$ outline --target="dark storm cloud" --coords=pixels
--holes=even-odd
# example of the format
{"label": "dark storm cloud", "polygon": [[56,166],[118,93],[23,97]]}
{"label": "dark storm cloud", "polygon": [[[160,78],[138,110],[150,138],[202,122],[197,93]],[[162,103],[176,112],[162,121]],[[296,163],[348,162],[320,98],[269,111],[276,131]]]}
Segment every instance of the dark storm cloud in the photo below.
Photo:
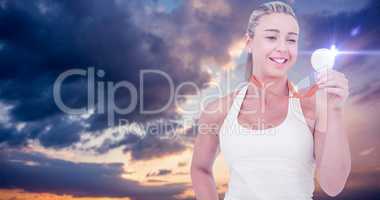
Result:
{"label": "dark storm cloud", "polygon": [[188,148],[187,142],[178,138],[179,137],[178,128],[182,128],[182,125],[177,122],[179,121],[169,120],[157,120],[144,124],[133,123],[135,124],[128,124],[137,128],[138,130],[133,131],[120,129],[112,134],[111,137],[106,138],[98,145],[90,147],[89,150],[93,151],[98,154],[104,154],[116,148],[122,147],[124,153],[130,153],[132,160],[147,160],[176,154],[182,152]]}
{"label": "dark storm cloud", "polygon": [[68,146],[80,140],[80,131],[84,128],[82,127],[84,126],[77,122],[71,122],[68,120],[57,120],[51,123],[50,122],[51,127],[49,127],[49,130],[41,132],[38,136],[38,138],[42,145],[46,147],[53,147],[57,148],[64,147]]}
{"label": "dark storm cloud", "polygon": [[142,137],[136,134],[132,133],[127,133],[122,139],[118,140],[108,138],[104,140],[100,146],[95,148],[94,147],[95,151],[101,154],[106,153],[111,150],[115,148],[117,148],[121,146],[126,146],[133,145],[138,142],[142,139]]}
{"label": "dark storm cloud", "polygon": [[158,158],[170,155],[176,154],[185,150],[186,150],[187,146],[184,144],[175,140],[170,139],[160,139],[159,137],[148,135],[136,143],[130,146],[126,146],[126,147],[123,152],[130,152],[133,160],[146,160],[154,158]]}
{"label": "dark storm cloud", "polygon": [[158,158],[179,153],[187,149],[187,145],[182,140],[178,140],[162,135],[157,134],[147,133],[142,136],[134,133],[126,133],[120,140],[106,138],[99,147],[93,147],[92,150],[94,150],[98,153],[106,153],[114,148],[123,147],[123,153],[130,153],[132,160],[147,160],[155,158]]}
{"label": "dark storm cloud", "polygon": [[20,188],[32,192],[45,192],[59,194],[67,194],[75,196],[98,197],[130,197],[140,199],[149,198],[154,195],[171,199],[171,197],[184,191],[185,186],[180,184],[168,184],[161,186],[142,186],[137,182],[121,178],[123,171],[123,164],[117,163],[109,164],[77,163],[61,160],[48,158],[40,154],[34,153],[26,153],[18,151],[2,151],[0,154],[0,187],[9,189],[14,188]]}
{"label": "dark storm cloud", "polygon": [[0,144],[4,142],[12,146],[16,146],[25,145],[27,135],[20,133],[16,132],[16,129],[9,127],[3,126],[5,125],[0,125]]}
{"label": "dark storm cloud", "polygon": [[155,172],[151,172],[146,174],[146,177],[159,176],[164,176],[172,173],[172,170],[168,169],[159,169],[159,170]]}
{"label": "dark storm cloud", "polygon": [[[105,75],[100,81],[111,81],[115,83],[122,81],[127,81],[131,83],[141,92],[139,85],[139,72],[143,69],[155,69],[162,70],[170,76],[176,85],[184,81],[190,81],[200,86],[208,80],[208,74],[200,72],[200,66],[195,65],[187,68],[185,63],[178,57],[171,55],[171,48],[161,37],[151,33],[147,30],[142,30],[131,21],[131,16],[136,14],[128,11],[134,8],[128,9],[118,5],[116,1],[110,1],[100,2],[88,0],[80,1],[64,1],[44,0],[40,1],[2,1],[0,16],[0,42],[1,46],[0,55],[2,70],[0,74],[0,101],[13,106],[10,112],[12,123],[21,122],[34,123],[37,127],[39,122],[54,116],[58,120],[62,120],[63,113],[56,106],[53,99],[53,84],[60,73],[73,68],[86,69],[93,66],[97,70],[104,69]],[[163,77],[150,77],[144,84],[145,90],[143,94],[144,105],[146,109],[160,108],[168,102],[169,85]],[[86,77],[77,77],[64,81],[62,92],[62,97],[65,103],[76,108],[85,106],[87,101],[87,84]],[[116,121],[121,118],[143,121],[160,117],[178,117],[172,108],[155,115],[141,115],[137,109],[128,115],[115,115]],[[107,127],[107,116],[100,114],[94,114],[85,122],[90,125],[85,130],[94,131],[101,130]],[[127,107],[131,95],[126,91],[119,91],[115,96],[116,106]],[[45,146],[61,141],[60,134],[39,137]],[[15,135],[10,135],[2,138],[4,142],[8,138],[17,139]],[[79,131],[77,126],[72,128],[67,124],[68,130],[75,129],[74,135]],[[69,136],[72,142],[77,141],[77,136]],[[25,143],[24,139],[14,143]],[[60,121],[50,121],[55,124]],[[15,129],[7,132],[17,132]],[[66,137],[62,142],[67,142]]]}
{"label": "dark storm cloud", "polygon": [[[165,39],[166,43],[182,55],[190,55],[192,59],[188,61],[193,65],[198,65],[201,60],[211,60],[215,62],[214,64],[221,65],[226,64],[231,58],[228,53],[228,49],[236,39],[244,38],[245,31],[251,9],[258,5],[260,1],[253,1],[249,2],[241,0],[233,1],[221,1],[217,3],[210,0],[204,0],[200,1],[183,1],[181,6],[170,13],[153,12],[151,13],[139,12],[133,17],[134,21],[138,22],[139,26],[145,30],[151,30]],[[135,6],[143,10],[145,4],[141,2]],[[152,24],[151,18],[157,19]],[[198,8],[197,4],[203,5]]]}
{"label": "dark storm cloud", "polygon": [[[182,59],[186,59],[187,66],[191,69],[195,66],[200,66],[201,60],[212,60],[221,65],[227,63],[231,59],[228,54],[228,49],[235,40],[244,36],[244,31],[252,7],[243,6],[247,3],[243,1],[235,2],[231,1],[226,3],[232,12],[228,13],[217,12],[219,8],[214,8],[215,12],[208,12],[207,7],[214,7],[215,4],[211,1],[205,1],[206,8],[200,9],[194,8],[191,1],[183,1],[181,5],[170,13],[154,12],[154,6],[151,12],[145,12],[147,5],[141,1],[132,1],[130,2],[120,2],[119,6],[127,8],[132,13],[131,18],[139,28],[147,32],[151,32],[161,37],[171,53],[177,58]],[[124,151],[131,153],[133,159],[145,159],[163,156],[180,152],[185,149],[184,144],[193,142],[194,132],[193,128],[192,136],[189,129],[183,141],[164,139],[151,135],[147,137],[138,139],[135,135],[128,135],[123,139],[115,141],[111,139],[104,141],[102,145],[97,149],[98,153],[105,153],[114,148],[125,146]],[[154,86],[150,86],[147,91],[162,97],[166,96]],[[185,79],[186,72],[178,71],[173,73],[181,79]],[[105,115],[96,115],[93,120],[104,122]],[[131,144],[127,142],[132,138],[137,139]],[[93,127],[100,124],[97,121]],[[182,40],[188,41],[184,45]],[[256,2],[251,5],[259,4]],[[166,116],[169,118],[174,116]]]}
{"label": "dark storm cloud", "polygon": [[80,141],[80,133],[84,128],[84,124],[78,121],[72,120],[70,118],[63,116],[51,116],[53,117],[38,121],[26,123],[22,128],[17,128],[16,124],[5,125],[0,123],[0,144],[3,143],[7,144],[7,146],[21,146],[26,145],[27,139],[38,139],[41,144],[46,147],[57,148],[61,148],[69,146],[76,142]]}

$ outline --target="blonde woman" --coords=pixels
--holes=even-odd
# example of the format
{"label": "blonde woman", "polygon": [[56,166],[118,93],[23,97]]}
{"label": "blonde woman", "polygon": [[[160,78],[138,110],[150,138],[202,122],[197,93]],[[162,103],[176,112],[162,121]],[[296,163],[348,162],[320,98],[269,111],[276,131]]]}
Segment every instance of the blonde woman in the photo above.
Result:
{"label": "blonde woman", "polygon": [[199,131],[195,143],[191,167],[191,176],[194,190],[197,200],[219,200],[213,173],[213,164],[218,152],[222,153],[229,169],[229,181],[224,200],[312,200],[314,189],[314,178],[316,178],[324,192],[331,196],[337,196],[343,189],[351,169],[351,163],[349,146],[343,123],[344,107],[338,106],[345,102],[348,96],[348,82],[344,74],[334,70],[322,74],[317,82],[317,90],[327,92],[327,123],[325,128],[318,110],[316,95],[302,96],[302,91],[298,92],[293,88],[287,74],[297,60],[299,34],[299,26],[295,14],[290,6],[277,0],[262,5],[253,11],[250,17],[247,30],[247,47],[249,54],[247,65],[248,69],[249,84],[239,90],[208,104],[201,114],[199,122]]}

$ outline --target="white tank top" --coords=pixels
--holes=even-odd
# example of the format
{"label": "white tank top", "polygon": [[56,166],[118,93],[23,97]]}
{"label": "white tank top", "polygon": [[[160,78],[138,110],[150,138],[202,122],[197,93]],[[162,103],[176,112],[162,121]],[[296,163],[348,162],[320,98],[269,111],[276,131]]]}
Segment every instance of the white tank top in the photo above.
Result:
{"label": "white tank top", "polygon": [[[299,98],[289,98],[288,109],[286,119],[278,126],[261,130],[254,130],[246,128],[239,124],[237,119],[242,103],[247,91],[248,84],[237,94],[220,130],[219,135],[220,149],[229,169],[229,181],[224,200],[312,200],[314,189],[314,181],[315,165],[313,136],[307,125],[305,118],[303,114]],[[289,91],[290,95],[294,94]]]}

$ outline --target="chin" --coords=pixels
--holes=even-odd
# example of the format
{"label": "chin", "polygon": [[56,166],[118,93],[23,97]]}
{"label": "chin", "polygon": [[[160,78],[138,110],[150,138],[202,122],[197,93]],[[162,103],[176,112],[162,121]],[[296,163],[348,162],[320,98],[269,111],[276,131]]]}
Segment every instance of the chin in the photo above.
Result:
{"label": "chin", "polygon": [[286,71],[285,73],[272,73],[268,76],[275,78],[282,78],[286,76],[287,75]]}
{"label": "chin", "polygon": [[267,74],[271,74],[276,75],[287,73],[287,71],[291,68],[292,64],[289,60],[285,63],[277,63],[270,61],[265,63],[265,67]]}
{"label": "chin", "polygon": [[281,77],[287,76],[288,72],[290,68],[286,67],[283,68],[285,69],[279,69],[272,66],[271,70],[267,72],[267,76],[272,77],[280,78]]}

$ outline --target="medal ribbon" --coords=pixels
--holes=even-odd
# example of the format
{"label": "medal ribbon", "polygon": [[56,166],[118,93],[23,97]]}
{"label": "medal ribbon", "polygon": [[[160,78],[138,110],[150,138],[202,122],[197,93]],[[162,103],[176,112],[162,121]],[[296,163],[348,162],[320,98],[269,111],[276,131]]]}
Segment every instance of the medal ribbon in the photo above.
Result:
{"label": "medal ribbon", "polygon": [[[288,96],[291,98],[305,98],[313,96],[317,91],[319,88],[317,84],[314,84],[309,90],[302,94],[296,90],[292,82],[288,79],[287,82],[288,87],[293,95]],[[259,89],[263,88],[263,84],[259,81],[255,75],[252,75],[250,79],[250,82],[257,86]]]}

